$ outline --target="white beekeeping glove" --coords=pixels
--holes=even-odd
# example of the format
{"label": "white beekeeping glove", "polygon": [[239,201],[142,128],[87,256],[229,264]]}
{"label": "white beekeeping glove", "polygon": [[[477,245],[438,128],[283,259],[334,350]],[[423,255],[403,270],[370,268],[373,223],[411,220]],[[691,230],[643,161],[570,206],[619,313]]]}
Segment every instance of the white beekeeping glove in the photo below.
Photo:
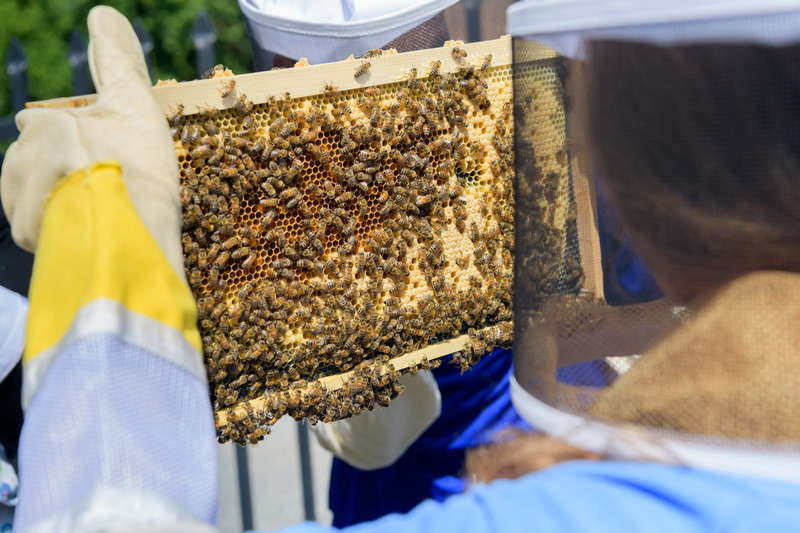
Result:
{"label": "white beekeeping glove", "polygon": [[439,416],[441,412],[441,395],[432,372],[422,371],[415,376],[405,375],[400,377],[399,381],[406,389],[386,407],[365,412],[351,418],[327,424],[322,423],[312,427],[321,445],[336,456],[352,466],[364,470],[373,470],[391,465],[410,447]]}

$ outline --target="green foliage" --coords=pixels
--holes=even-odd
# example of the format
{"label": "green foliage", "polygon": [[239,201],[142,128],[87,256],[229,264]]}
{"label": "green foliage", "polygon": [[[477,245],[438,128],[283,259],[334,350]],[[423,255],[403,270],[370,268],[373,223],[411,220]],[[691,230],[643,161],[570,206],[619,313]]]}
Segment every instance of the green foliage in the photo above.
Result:
{"label": "green foliage", "polygon": [[[218,36],[216,46],[218,62],[239,73],[251,71],[250,52],[243,17],[235,0],[108,0],[105,4],[116,8],[132,21],[139,17],[154,39],[152,76],[154,80],[175,78],[180,81],[195,79],[196,71],[194,48],[190,33],[196,17],[201,9],[206,9],[215,26]],[[77,26],[87,39],[86,18],[90,9],[99,2],[84,0],[3,0],[0,4],[0,48],[4,61],[11,38],[16,35],[22,43],[29,61],[28,86],[31,101],[72,95],[72,74],[67,59],[67,47],[71,31]],[[11,115],[9,79],[3,67],[0,71],[0,117]]]}

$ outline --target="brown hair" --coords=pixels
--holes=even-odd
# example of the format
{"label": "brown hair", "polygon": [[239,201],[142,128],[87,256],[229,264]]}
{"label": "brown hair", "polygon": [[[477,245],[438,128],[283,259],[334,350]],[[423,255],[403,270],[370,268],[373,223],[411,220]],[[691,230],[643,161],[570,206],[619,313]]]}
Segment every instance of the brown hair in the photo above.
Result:
{"label": "brown hair", "polygon": [[577,460],[597,460],[601,458],[599,455],[574,447],[560,440],[537,433],[523,433],[514,431],[503,436],[496,443],[476,448],[467,453],[465,465],[466,479],[473,483],[487,483],[496,479],[515,479],[529,473],[542,470],[566,461]]}
{"label": "brown hair", "polygon": [[800,271],[800,59],[800,46],[777,48],[748,45],[702,45],[671,47],[605,41],[592,43],[586,70],[587,92],[593,154],[621,220],[629,230],[637,246],[656,275],[666,293],[684,302],[740,275],[755,270]]}

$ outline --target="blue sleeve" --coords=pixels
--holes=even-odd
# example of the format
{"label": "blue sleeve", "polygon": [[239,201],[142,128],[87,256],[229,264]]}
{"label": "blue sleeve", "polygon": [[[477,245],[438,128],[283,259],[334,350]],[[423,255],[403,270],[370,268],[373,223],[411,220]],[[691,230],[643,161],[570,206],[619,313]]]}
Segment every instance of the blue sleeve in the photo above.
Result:
{"label": "blue sleeve", "polygon": [[[600,533],[628,531],[640,533],[731,531],[742,533],[796,531],[800,522],[800,488],[794,484],[719,474],[698,470],[651,463],[579,462],[568,463],[512,481],[504,480],[485,486],[477,486],[465,494],[452,497],[442,503],[427,501],[405,515],[390,515],[375,521],[346,528],[349,533],[412,533],[452,531],[462,533]],[[306,523],[287,530],[292,533],[311,533],[329,529],[317,524]]]}

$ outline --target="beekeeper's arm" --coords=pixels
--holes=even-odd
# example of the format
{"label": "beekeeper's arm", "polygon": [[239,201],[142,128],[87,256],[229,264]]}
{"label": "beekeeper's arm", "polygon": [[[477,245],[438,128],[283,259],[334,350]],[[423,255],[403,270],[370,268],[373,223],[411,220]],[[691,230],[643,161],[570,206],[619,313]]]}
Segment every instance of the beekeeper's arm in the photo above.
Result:
{"label": "beekeeper's arm", "polygon": [[377,407],[375,409],[341,421],[313,426],[314,432],[322,446],[339,458],[356,468],[364,470],[373,470],[386,467],[394,463],[424,432],[437,419],[441,412],[441,394],[431,371],[424,371],[414,375],[403,375],[399,379],[405,390],[385,408]]}
{"label": "beekeeper's arm", "polygon": [[169,530],[179,531],[178,524],[216,524],[217,474],[214,426],[196,322],[196,307],[183,273],[178,194],[178,166],[164,117],[154,98],[139,42],[127,20],[111,8],[97,7],[89,14],[90,64],[98,96],[96,103],[81,109],[29,109],[17,115],[20,137],[9,149],[2,172],[2,200],[17,244],[36,253],[30,292],[30,309],[24,357],[23,402],[26,414],[19,450],[20,490],[14,531],[58,525],[58,531],[110,531],[125,527],[172,524]]}

